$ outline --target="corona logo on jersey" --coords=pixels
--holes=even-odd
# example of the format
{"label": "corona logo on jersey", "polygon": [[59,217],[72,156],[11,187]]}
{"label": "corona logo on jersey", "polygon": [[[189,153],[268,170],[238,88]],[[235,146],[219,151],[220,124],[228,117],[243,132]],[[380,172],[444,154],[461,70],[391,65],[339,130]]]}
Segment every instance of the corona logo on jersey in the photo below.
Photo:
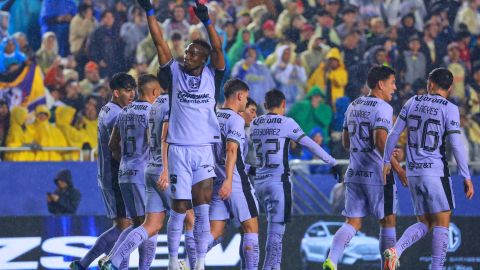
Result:
{"label": "corona logo on jersey", "polygon": [[[0,238],[0,269],[67,269],[71,260],[84,256],[87,252],[89,247],[95,243],[97,237],[87,236],[62,236],[45,239],[41,237],[18,237]],[[209,252],[206,258],[206,266],[229,267],[236,266],[240,260],[238,251],[239,249],[241,238],[240,234],[235,234],[231,240],[223,245],[218,245]],[[152,263],[152,267],[168,267],[168,262],[167,238],[166,234],[159,234],[156,252],[156,257]],[[136,251],[130,256],[130,267],[138,267],[138,252]],[[185,252],[182,244],[179,250],[180,254]],[[97,265],[97,261],[93,261],[92,266]],[[182,241],[184,240],[182,235]]]}

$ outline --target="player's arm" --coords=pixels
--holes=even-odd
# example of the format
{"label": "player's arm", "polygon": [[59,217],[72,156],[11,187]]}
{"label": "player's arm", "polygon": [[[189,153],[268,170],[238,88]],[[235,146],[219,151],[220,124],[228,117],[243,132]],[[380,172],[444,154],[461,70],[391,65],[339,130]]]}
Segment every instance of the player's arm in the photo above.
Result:
{"label": "player's arm", "polygon": [[112,153],[112,157],[117,161],[120,162],[121,158],[121,149],[120,142],[121,144],[121,139],[119,131],[117,127],[114,127],[109,141],[109,148]]}
{"label": "player's arm", "polygon": [[448,137],[448,141],[451,147],[455,160],[456,160],[459,172],[464,178],[464,183],[465,193],[468,199],[472,198],[474,194],[474,189],[469,170],[468,166],[468,162],[467,153],[461,139],[460,122],[460,118],[458,108],[454,108],[456,109],[451,111],[453,112],[447,113],[446,127],[445,131]]}
{"label": "player's arm", "polygon": [[161,148],[161,152],[163,167],[159,180],[159,187],[161,190],[165,190],[168,186],[169,184],[168,171],[168,146],[169,146],[167,142],[168,128],[169,124],[168,121],[164,121],[162,127],[162,135],[160,140]]}
{"label": "player's arm", "polygon": [[161,67],[167,64],[171,61],[172,57],[171,51],[166,42],[163,38],[163,34],[161,29],[154,15],[154,10],[149,0],[138,0],[139,5],[146,11],[149,30],[156,48],[158,56],[158,60]]}
{"label": "player's arm", "polygon": [[236,162],[237,160],[237,153],[239,145],[237,141],[229,139],[227,139],[226,146],[226,151],[225,149],[226,155],[225,167],[226,173],[226,178],[223,183],[221,188],[220,188],[219,193],[220,197],[224,200],[227,199],[230,195],[232,190],[233,176],[234,171]]}
{"label": "player's arm", "polygon": [[384,182],[386,182],[386,176],[390,173],[391,165],[392,167],[391,158],[392,154],[401,134],[405,128],[406,126],[405,118],[403,118],[399,116],[393,127],[388,135],[385,143],[383,149],[383,153],[384,167],[383,171],[384,177]]}
{"label": "player's arm", "polygon": [[344,149],[349,150],[350,148],[350,142],[349,133],[347,128],[343,128],[342,137],[342,144],[344,148]]}
{"label": "player's arm", "polygon": [[[382,156],[383,156],[385,149],[388,133],[387,135],[387,130],[383,128],[378,128],[374,130],[374,144],[376,148]],[[399,162],[394,158],[390,158],[391,167],[399,176],[403,185],[407,187],[407,180],[406,175],[404,170],[401,166]]]}
{"label": "player's arm", "polygon": [[215,31],[215,26],[211,23],[208,12],[208,8],[203,4],[196,0],[196,6],[194,9],[196,15],[206,28],[212,48],[211,57],[211,63],[214,68],[218,70],[225,70],[225,59],[222,48],[222,42],[216,30]]}

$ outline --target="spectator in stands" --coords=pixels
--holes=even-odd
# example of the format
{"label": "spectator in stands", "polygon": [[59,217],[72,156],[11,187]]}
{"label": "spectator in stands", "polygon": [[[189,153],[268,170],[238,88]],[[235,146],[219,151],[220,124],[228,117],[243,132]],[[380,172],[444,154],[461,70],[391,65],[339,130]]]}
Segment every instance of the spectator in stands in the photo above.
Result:
{"label": "spectator in stands", "polygon": [[65,84],[65,96],[62,101],[67,105],[73,107],[77,112],[81,112],[83,109],[85,105],[85,100],[81,93],[80,94],[80,89],[76,80],[70,79]]}
{"label": "spectator in stands", "polygon": [[173,33],[174,32],[178,32],[181,36],[184,41],[188,40],[190,24],[187,22],[186,17],[186,13],[184,7],[181,5],[175,5],[175,6],[172,12],[172,16],[165,20],[163,24],[164,34],[165,37],[170,37]]}
{"label": "spectator in stands", "polygon": [[294,104],[298,96],[303,96],[304,92],[304,88],[307,81],[307,78],[305,70],[301,64],[301,61],[299,56],[296,57],[294,63],[291,63],[292,52],[291,48],[287,45],[282,45],[277,51],[277,55],[276,62],[272,65],[271,70],[274,78],[277,84],[278,89],[283,92],[286,98],[286,106],[287,110]]}
{"label": "spectator in stands", "polygon": [[308,48],[300,54],[301,59],[303,67],[304,67],[308,77],[312,76],[311,75],[322,62],[326,59],[326,55],[331,48],[325,44],[325,40],[321,38],[321,36],[316,33],[309,41]]}
{"label": "spectator in stands", "polygon": [[296,43],[296,52],[299,54],[308,49],[308,46],[310,41],[314,34],[314,27],[310,24],[307,23],[303,25],[303,26],[300,33],[300,38]]}
{"label": "spectator in stands", "polygon": [[339,98],[345,95],[345,87],[348,82],[348,74],[343,63],[342,57],[338,48],[333,48],[326,54],[327,62],[325,63],[321,63],[319,66],[310,77],[307,85],[308,89],[312,89],[313,86],[317,86],[323,91],[327,98],[327,104],[335,104],[337,98]]}
{"label": "spectator in stands", "polygon": [[325,102],[325,95],[318,86],[313,86],[304,99],[296,102],[291,108],[287,115],[295,120],[306,134],[308,134],[315,128],[321,128],[323,132],[322,136],[325,143],[329,143],[330,139],[330,127],[333,117],[332,107]]}
{"label": "spectator in stands", "polygon": [[292,17],[289,27],[286,28],[283,33],[283,37],[287,40],[293,43],[297,43],[300,39],[300,33],[306,23],[306,19],[302,16],[298,14],[297,14]]}
{"label": "spectator in stands", "polygon": [[249,95],[257,104],[264,104],[264,99],[265,93],[275,87],[275,83],[273,79],[272,75],[269,69],[262,63],[258,61],[258,57],[259,53],[255,45],[246,47],[243,55],[243,59],[236,63],[233,68],[232,73],[232,77],[237,77],[246,82],[250,88]]}
{"label": "spectator in stands", "polygon": [[2,39],[5,37],[9,36],[8,30],[9,26],[9,24],[10,14],[6,11],[1,10],[0,13],[0,39]]}
{"label": "spectator in stands", "polygon": [[103,78],[105,76],[110,77],[117,72],[127,70],[122,61],[123,57],[118,57],[123,55],[123,43],[118,31],[114,27],[115,18],[112,12],[107,10],[102,14],[100,26],[94,30],[90,36],[90,42],[88,52],[90,59],[99,64],[100,68],[100,73]]}
{"label": "spectator in stands", "polygon": [[275,23],[273,20],[269,19],[269,20],[265,21],[262,26],[263,33],[263,37],[260,38],[256,44],[257,47],[262,57],[265,58],[267,57],[274,52],[276,47],[278,43],[278,39],[276,38],[275,31]]}
{"label": "spectator in stands", "polygon": [[11,36],[16,40],[20,50],[26,57],[29,60],[33,60],[35,57],[35,53],[30,46],[27,37],[24,33],[20,32],[17,32]]}
{"label": "spectator in stands", "polygon": [[[6,140],[6,147],[29,147],[33,150],[37,149],[36,145],[33,144],[33,138],[31,130],[27,129],[26,123],[28,112],[26,108],[17,106],[12,109],[10,115],[10,128],[9,128]],[[33,151],[18,151],[14,152],[7,152],[5,155],[5,161],[33,161],[35,156]]]}
{"label": "spectator in stands", "polygon": [[68,215],[75,214],[81,199],[81,194],[79,190],[75,188],[72,182],[72,176],[70,170],[65,169],[58,172],[57,176],[55,177],[54,182],[57,188],[53,193],[47,192],[47,203],[49,212],[55,215]]}
{"label": "spectator in stands", "polygon": [[[5,147],[6,140],[7,136],[10,126],[10,113],[9,108],[7,103],[4,99],[0,99],[0,147]],[[3,160],[4,155],[3,151],[1,154],[0,152],[0,160]]]}
{"label": "spectator in stands", "polygon": [[[76,112],[75,108],[68,106],[61,106],[56,108],[55,113],[55,117],[57,126],[61,131],[65,138],[68,146],[73,147],[84,148],[88,142],[88,138],[84,129],[77,129],[78,121],[76,118]],[[76,152],[66,156],[66,160],[78,160],[79,157],[77,152]]]}
{"label": "spectator in stands", "polygon": [[480,2],[477,0],[467,0],[460,9],[457,14],[455,21],[455,30],[459,32],[462,28],[462,24],[466,27],[471,34],[476,35],[480,34],[480,28],[479,13],[478,9],[480,6]]}
{"label": "spectator in stands", "polygon": [[253,35],[247,29],[243,29],[238,32],[237,36],[236,41],[230,49],[227,54],[227,56],[228,62],[230,66],[229,67],[230,71],[233,66],[234,65],[243,58],[243,53],[245,50],[249,45],[253,45],[254,43]]}
{"label": "spectator in stands", "polygon": [[367,49],[373,46],[378,45],[382,45],[384,42],[386,38],[385,33],[386,28],[385,27],[385,23],[382,18],[378,17],[374,17],[370,19],[370,28],[369,26],[370,31],[369,32],[366,36],[368,47]]}
{"label": "spectator in stands", "polygon": [[128,21],[121,26],[120,35],[125,45],[123,55],[125,59],[125,65],[129,66],[135,63],[135,55],[138,44],[147,37],[148,33],[148,28],[145,15],[143,9],[138,6],[131,6],[128,11]]}
{"label": "spectator in stands", "polygon": [[263,35],[263,31],[262,27],[263,27],[262,23],[264,22],[265,15],[267,15],[268,11],[265,5],[260,5],[256,6],[250,10],[250,14],[252,18],[252,22],[247,26],[247,28],[253,35],[255,40],[259,40],[262,36]]}
{"label": "spectator in stands", "polygon": [[468,101],[468,109],[469,113],[473,115],[479,113],[480,113],[480,64],[473,66],[472,75],[472,77],[469,82],[466,88],[466,94]]}
{"label": "spectator in stands", "polygon": [[47,32],[43,34],[41,47],[36,53],[36,60],[38,64],[42,70],[45,75],[48,70],[59,57],[59,49],[57,37],[54,32]]}
{"label": "spectator in stands", "polygon": [[427,60],[424,54],[420,51],[421,45],[419,36],[415,35],[409,38],[408,48],[399,59],[399,63],[397,65],[397,69],[399,70],[404,82],[408,84],[413,84],[416,80],[421,79],[425,79],[427,70]]}
{"label": "spectator in stands", "polygon": [[441,47],[438,43],[441,42],[437,39],[440,28],[438,24],[430,20],[425,25],[423,34],[423,38],[421,41],[421,48],[420,50],[425,57],[427,62],[427,72],[428,72],[439,66],[442,62],[442,52],[440,51]]}
{"label": "spectator in stands", "polygon": [[407,13],[409,14],[404,15],[401,20],[401,27],[398,31],[398,46],[401,52],[402,51],[408,50],[408,45],[410,37],[415,36],[421,36],[421,32],[420,34],[415,28],[415,16],[411,13]]}
{"label": "spectator in stands", "polygon": [[[319,127],[315,127],[309,132],[309,136],[312,140],[323,148],[326,152],[330,154],[330,148],[324,137],[328,132]],[[329,173],[331,169],[331,166],[327,164],[328,165],[309,165],[309,174],[322,174]],[[313,153],[306,148],[302,148],[302,153],[301,160],[311,160],[318,159]]]}
{"label": "spectator in stands", "polygon": [[352,67],[360,62],[361,62],[363,54],[359,45],[360,45],[360,33],[356,31],[352,31],[354,32],[347,33],[343,39],[342,42],[341,50],[343,55],[344,63],[347,68],[347,70]]}
{"label": "spectator in stands", "polygon": [[85,96],[88,96],[92,94],[94,89],[100,85],[104,84],[104,79],[100,78],[100,75],[98,65],[93,61],[89,61],[85,66],[84,70],[85,76],[85,78],[79,83],[81,94]]}
{"label": "spectator in stands", "polygon": [[343,39],[350,33],[357,30],[358,26],[357,17],[357,9],[352,6],[348,6],[343,9],[341,13],[342,17],[342,23],[335,27],[335,31],[336,31],[340,39]]}
{"label": "spectator in stands", "polygon": [[297,9],[297,1],[288,0],[281,3],[284,5],[284,9],[280,14],[275,25],[275,31],[276,35],[280,38],[284,38],[283,34],[288,28],[290,26],[294,16],[298,14]]}
{"label": "spectator in stands", "polygon": [[86,99],[85,107],[82,120],[82,127],[85,131],[91,148],[93,149],[97,148],[98,144],[97,137],[98,139],[98,103],[96,97],[91,96]]}
{"label": "spectator in stands", "polygon": [[[112,12],[114,19],[113,25],[114,31],[116,34],[120,33],[121,26],[125,23],[128,22],[128,8],[127,3],[121,0],[117,1],[115,1],[114,6]],[[110,8],[105,10],[103,11],[105,12],[110,9]],[[103,18],[103,16],[101,16],[101,21]]]}
{"label": "spectator in stands", "polygon": [[[44,105],[40,105],[35,108],[35,119],[34,123],[29,126],[33,134],[33,142],[41,147],[64,147],[68,145],[61,131],[57,128],[55,124],[49,123],[50,113],[49,109]],[[35,152],[35,161],[63,161],[63,152],[57,151],[42,151],[40,150]]]}
{"label": "spectator in stands", "polygon": [[460,49],[457,42],[453,42],[448,45],[448,54],[444,58],[444,66],[448,68],[452,73],[454,77],[453,83],[452,87],[453,91],[450,97],[458,99],[460,101],[464,101],[465,97],[465,79],[467,75],[467,71],[465,63],[460,59]]}
{"label": "spectator in stands", "polygon": [[68,41],[69,35],[69,29],[70,23],[73,17],[76,13],[76,5],[74,0],[44,0],[42,3],[42,7],[40,15],[40,21],[42,34],[49,32],[54,32],[58,40],[58,53],[63,57],[69,56],[70,48]]}
{"label": "spectator in stands", "polygon": [[0,47],[0,73],[5,75],[10,74],[16,72],[20,69],[21,65],[25,63],[26,59],[25,55],[21,52],[16,40],[11,37],[7,37],[2,40]]}
{"label": "spectator in stands", "polygon": [[228,51],[229,51],[231,47],[232,47],[236,40],[237,32],[237,30],[233,21],[234,20],[227,20],[223,27],[225,31],[226,35],[226,39],[224,41],[223,39],[223,44],[225,44],[225,50]]}
{"label": "spectator in stands", "polygon": [[345,117],[345,113],[351,100],[347,96],[341,97],[336,100],[335,105],[336,110],[334,112],[334,117],[332,122],[331,131],[331,139],[330,144],[331,146],[332,156],[334,156],[338,159],[349,159],[349,152],[345,150],[342,144],[342,140],[343,124]]}
{"label": "spectator in stands", "polygon": [[327,11],[324,10],[319,12],[316,16],[316,24],[315,29],[316,29],[315,33],[321,36],[326,42],[329,46],[338,46],[342,43],[334,27],[334,20],[331,16]]}
{"label": "spectator in stands", "polygon": [[81,3],[78,8],[78,14],[75,15],[70,23],[69,36],[70,51],[74,56],[80,66],[84,66],[87,61],[87,42],[88,38],[95,28],[97,24],[96,20],[94,16],[94,11],[92,6],[85,3]]}

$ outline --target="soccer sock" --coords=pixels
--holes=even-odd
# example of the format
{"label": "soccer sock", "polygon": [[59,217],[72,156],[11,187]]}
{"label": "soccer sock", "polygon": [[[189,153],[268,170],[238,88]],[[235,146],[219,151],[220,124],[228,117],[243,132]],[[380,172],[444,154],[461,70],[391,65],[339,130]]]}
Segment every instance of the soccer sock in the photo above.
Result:
{"label": "soccer sock", "polygon": [[207,253],[213,248],[217,245],[221,243],[223,241],[224,237],[222,235],[220,236],[216,239],[215,240],[211,234],[210,234],[208,238],[208,248]]}
{"label": "soccer sock", "polygon": [[113,255],[117,250],[120,246],[121,244],[125,239],[128,234],[133,230],[133,226],[129,226],[122,231],[118,237],[118,238],[115,244],[108,255],[109,256]]}
{"label": "soccer sock", "polygon": [[267,270],[279,268],[281,262],[282,252],[282,245],[283,237],[285,230],[285,224],[281,223],[270,222],[268,225],[267,232],[266,254],[265,256],[263,270]]}
{"label": "soccer sock", "polygon": [[203,269],[204,265],[205,257],[208,250],[209,239],[211,234],[210,234],[209,211],[209,204],[203,204],[194,207],[195,220],[194,227],[194,235],[196,244],[197,258],[195,269]]}
{"label": "soccer sock", "polygon": [[184,220],[186,216],[186,213],[178,213],[171,209],[170,212],[170,216],[167,225],[167,241],[169,256],[169,268],[174,269],[178,268],[178,251],[181,237],[183,229]]}
{"label": "soccer sock", "polygon": [[157,238],[158,234],[156,234],[151,237],[143,242],[138,248],[139,254],[139,270],[146,270],[150,269],[150,267],[155,257],[155,255],[157,244]]}
{"label": "soccer sock", "polygon": [[195,265],[196,259],[196,248],[195,239],[194,237],[193,230],[189,230],[191,231],[186,231],[184,235],[185,235],[185,246],[188,259],[190,266],[191,270]]}
{"label": "soccer sock", "polygon": [[338,260],[341,256],[342,255],[345,248],[350,241],[354,236],[356,233],[356,229],[348,223],[344,223],[340,229],[336,232],[333,238],[332,244],[328,257],[336,266],[338,264]]}
{"label": "soccer sock", "polygon": [[246,270],[247,268],[245,267],[247,267],[243,251],[243,248],[244,236],[242,233],[241,241],[239,247],[240,263],[240,269],[242,270]]}
{"label": "soccer sock", "polygon": [[395,227],[387,227],[389,228],[380,227],[379,242],[380,253],[382,254],[381,258],[382,262],[382,268],[383,266],[383,252],[387,249],[395,246],[396,242],[396,231]]}
{"label": "soccer sock", "polygon": [[119,267],[124,259],[125,257],[129,257],[132,252],[140,245],[146,240],[148,239],[148,234],[143,226],[139,226],[131,231],[125,238],[125,239],[121,244],[115,253],[113,253],[110,259],[114,266]]}
{"label": "soccer sock", "polygon": [[243,237],[242,245],[243,255],[245,259],[245,264],[246,268],[244,269],[253,270],[258,270],[259,256],[259,255],[258,233],[244,233]]}
{"label": "soccer sock", "polygon": [[79,261],[80,265],[84,267],[84,268],[88,268],[93,261],[97,258],[104,253],[108,254],[109,250],[108,249],[112,247],[119,236],[121,232],[115,225],[98,237],[95,243],[85,256]]}
{"label": "soccer sock", "polygon": [[428,226],[421,222],[417,222],[409,227],[407,229],[403,234],[402,236],[397,242],[395,246],[397,257],[400,257],[403,252],[409,247],[411,246],[425,236],[428,232]]}
{"label": "soccer sock", "polygon": [[440,226],[436,226],[433,228],[432,249],[432,261],[431,270],[442,270],[446,257],[447,253],[449,229],[445,227]]}

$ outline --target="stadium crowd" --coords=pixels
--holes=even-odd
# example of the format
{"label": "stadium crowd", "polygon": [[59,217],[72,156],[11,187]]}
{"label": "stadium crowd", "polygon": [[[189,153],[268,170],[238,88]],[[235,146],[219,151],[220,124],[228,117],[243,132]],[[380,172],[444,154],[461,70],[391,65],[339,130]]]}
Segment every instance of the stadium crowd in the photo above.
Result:
{"label": "stadium crowd", "polygon": [[[368,70],[375,64],[387,65],[395,69],[397,89],[392,105],[396,114],[409,97],[426,92],[426,76],[434,67],[447,67],[454,75],[452,101],[460,106],[464,141],[471,160],[480,158],[480,0],[453,1],[417,0],[274,0],[269,8],[260,1],[234,0],[212,1],[207,4],[214,24],[223,40],[223,49],[227,58],[227,78],[237,77],[249,83],[251,97],[259,104],[263,104],[264,93],[275,87],[286,95],[288,112],[313,139],[336,158],[349,158],[340,143],[344,114],[350,101],[369,92],[365,85]],[[108,80],[115,72],[126,71],[135,78],[144,73],[157,74],[158,64],[155,47],[149,34],[144,11],[132,0],[4,0],[0,13],[0,82],[12,82],[25,67],[36,64],[41,70],[46,91],[46,103],[33,108],[13,107],[9,98],[0,99],[0,145],[9,147],[28,146],[32,151],[0,153],[0,159],[8,161],[54,161],[78,159],[78,155],[67,152],[42,151],[42,147],[57,147],[70,146],[94,150],[97,146],[97,117],[99,110],[109,99]],[[182,0],[153,0],[156,15],[175,58],[182,58],[187,42],[197,39],[206,39],[206,32],[194,14],[191,2]],[[312,154],[293,145],[292,158],[311,159]]]}

